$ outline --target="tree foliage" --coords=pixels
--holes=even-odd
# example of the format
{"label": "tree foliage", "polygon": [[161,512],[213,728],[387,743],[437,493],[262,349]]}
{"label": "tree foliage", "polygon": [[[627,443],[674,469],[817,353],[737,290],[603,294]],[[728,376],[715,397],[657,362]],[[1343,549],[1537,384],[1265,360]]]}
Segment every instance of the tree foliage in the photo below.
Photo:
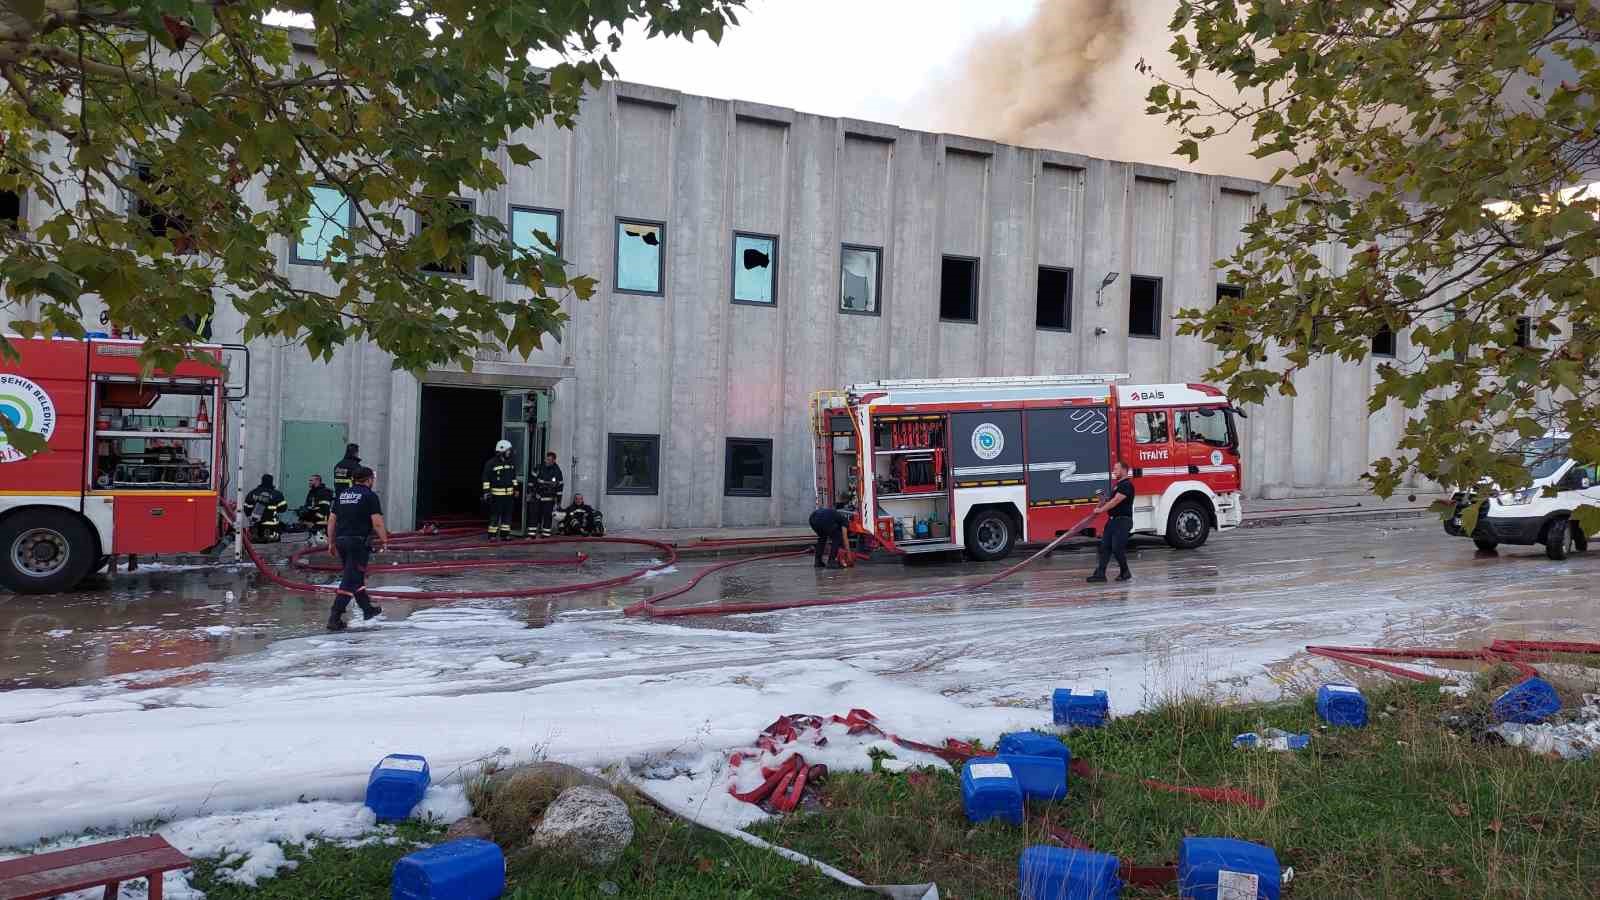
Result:
{"label": "tree foliage", "polygon": [[[1401,336],[1396,360],[1379,364],[1370,409],[1398,401],[1409,413],[1399,449],[1365,476],[1385,496],[1414,472],[1447,485],[1475,484],[1483,476],[1511,488],[1530,480],[1514,444],[1550,430],[1570,431],[1576,458],[1600,461],[1600,339],[1596,260],[1600,255],[1600,194],[1570,190],[1600,178],[1600,4],[1562,0],[1327,0],[1320,2],[1181,0],[1171,26],[1181,75],[1156,77],[1148,107],[1184,132],[1177,152],[1198,158],[1209,138],[1248,128],[1260,157],[1288,154],[1275,180],[1290,186],[1290,200],[1251,221],[1240,249],[1226,261],[1247,289],[1207,310],[1186,310],[1182,332],[1201,335],[1224,351],[1215,372],[1239,401],[1260,402],[1271,390],[1293,395],[1293,375],[1319,357],[1363,360],[1382,331]],[[1346,271],[1335,271],[1317,254],[1318,245],[1341,245],[1349,251]]]}
{"label": "tree foliage", "polygon": [[[563,323],[562,297],[591,295],[594,280],[570,273],[558,255],[519,249],[491,210],[460,208],[450,197],[498,189],[506,182],[501,158],[518,167],[537,163],[517,132],[547,120],[570,127],[584,91],[615,72],[610,61],[625,24],[639,21],[648,35],[720,36],[744,0],[562,0],[540,4],[450,0],[208,0],[22,0],[0,4],[0,188],[29,197],[21,225],[0,231],[0,277],[13,330],[82,336],[86,297],[102,300],[108,320],[147,339],[150,362],[169,362],[221,299],[229,300],[245,317],[244,338],[274,337],[299,342],[315,357],[326,358],[347,341],[371,340],[411,371],[453,362],[469,366],[478,351],[504,347],[526,356]],[[332,240],[326,266],[333,288],[306,287],[312,279],[291,277],[272,247],[275,239],[300,233],[320,184],[352,198],[349,231]],[[469,280],[424,272],[425,265],[448,269],[474,259],[528,288],[517,296],[493,298]],[[287,29],[265,24],[273,13],[310,21],[314,58]],[[529,60],[536,53],[559,56],[561,62],[542,70]]]}

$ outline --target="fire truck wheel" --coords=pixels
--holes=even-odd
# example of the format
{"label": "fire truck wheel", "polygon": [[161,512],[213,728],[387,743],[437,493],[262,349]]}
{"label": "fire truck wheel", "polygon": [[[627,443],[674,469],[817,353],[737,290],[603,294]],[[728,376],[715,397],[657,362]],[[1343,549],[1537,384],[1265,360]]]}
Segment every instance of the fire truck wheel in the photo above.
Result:
{"label": "fire truck wheel", "polygon": [[1170,512],[1165,536],[1168,543],[1176,549],[1194,549],[1203,545],[1209,536],[1210,520],[1204,506],[1195,500],[1185,500],[1176,504]]}
{"label": "fire truck wheel", "polygon": [[35,509],[13,515],[0,523],[0,582],[19,593],[54,593],[72,589],[89,573],[96,557],[91,532],[82,521],[68,512],[51,509]]}
{"label": "fire truck wheel", "polygon": [[979,512],[968,521],[966,546],[969,554],[976,560],[987,561],[1002,559],[1010,554],[1016,541],[1016,529],[1010,516],[1000,510],[990,509]]}
{"label": "fire truck wheel", "polygon": [[1568,519],[1564,518],[1558,518],[1550,522],[1547,530],[1545,543],[1548,558],[1555,561],[1566,560],[1574,546],[1574,542]]}

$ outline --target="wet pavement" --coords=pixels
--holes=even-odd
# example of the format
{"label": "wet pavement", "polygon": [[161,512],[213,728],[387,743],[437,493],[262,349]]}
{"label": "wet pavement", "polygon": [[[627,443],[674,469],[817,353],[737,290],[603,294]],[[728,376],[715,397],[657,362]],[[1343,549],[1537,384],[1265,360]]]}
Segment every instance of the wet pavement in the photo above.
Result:
{"label": "wet pavement", "polygon": [[[1473,645],[1495,637],[1587,639],[1600,623],[1592,586],[1600,554],[1553,563],[1534,548],[1508,548],[1496,555],[1477,554],[1468,542],[1447,537],[1430,518],[1243,531],[1220,535],[1199,551],[1177,552],[1156,541],[1137,541],[1133,583],[1093,587],[1082,580],[1093,563],[1092,544],[1071,545],[1010,579],[978,592],[751,616],[679,619],[667,624],[615,619],[616,611],[637,599],[669,589],[723,558],[680,560],[673,571],[604,591],[542,600],[437,602],[384,601],[385,619],[396,625],[425,610],[434,615],[490,613],[496,623],[481,648],[454,630],[433,639],[425,627],[410,638],[442,650],[536,663],[497,686],[510,689],[554,680],[684,670],[776,657],[849,659],[885,675],[914,670],[948,692],[977,691],[990,701],[1021,701],[1003,686],[1050,675],[1098,682],[1135,667],[1168,666],[1166,680],[1252,678],[1293,679],[1306,642]],[[321,636],[330,600],[261,584],[253,568],[156,570],[117,576],[79,594],[40,597],[0,594],[0,689],[74,686],[107,679],[137,688],[206,678],[212,664],[295,638]],[[918,587],[945,591],[1017,561],[980,565],[947,558],[865,564],[852,570],[819,572],[805,558],[757,563],[713,575],[676,604],[850,595]],[[649,554],[597,546],[583,566],[528,566],[469,573],[376,575],[374,585],[430,590],[486,589],[604,579],[651,563]],[[560,648],[526,633],[564,618],[606,638],[607,650],[592,663],[564,658]],[[725,640],[689,650],[669,638],[683,629],[742,632],[758,641]],[[548,559],[570,550],[501,551]],[[1230,666],[1233,656],[1257,660],[1256,666]],[[313,572],[306,579],[327,583],[334,575]]]}

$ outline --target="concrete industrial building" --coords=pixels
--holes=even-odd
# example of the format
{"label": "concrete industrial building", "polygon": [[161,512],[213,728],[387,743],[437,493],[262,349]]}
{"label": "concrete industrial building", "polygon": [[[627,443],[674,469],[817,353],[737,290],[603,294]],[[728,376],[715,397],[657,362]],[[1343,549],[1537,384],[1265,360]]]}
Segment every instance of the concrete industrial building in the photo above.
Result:
{"label": "concrete industrial building", "polygon": [[[566,332],[528,360],[504,356],[481,359],[470,373],[443,369],[418,378],[391,370],[390,357],[371,346],[346,346],[331,363],[314,362],[297,347],[255,342],[244,454],[247,481],[273,471],[293,493],[307,464],[327,474],[345,440],[358,442],[376,470],[394,526],[447,510],[430,494],[443,471],[466,467],[475,479],[504,418],[521,428],[525,391],[545,414],[523,436],[533,452],[548,446],[567,470],[567,484],[603,509],[612,528],[738,526],[802,522],[813,505],[808,401],[813,392],[879,378],[1125,372],[1136,382],[1197,382],[1217,357],[1213,347],[1175,333],[1178,309],[1208,305],[1227,285],[1212,263],[1235,250],[1243,224],[1285,192],[1258,182],[1078,156],[613,82],[589,96],[573,131],[545,126],[521,138],[543,157],[528,168],[509,163],[504,191],[462,198],[525,233],[555,230],[565,259],[601,284],[592,301],[570,303]],[[1245,422],[1246,490],[1252,497],[1351,489],[1371,458],[1393,448],[1404,419],[1396,410],[1366,414],[1375,364],[1323,360],[1301,375],[1296,398],[1273,398]],[[279,263],[298,287],[333,290],[324,269],[283,238]],[[465,274],[491,295],[513,295],[522,290],[479,261]],[[239,334],[238,313],[219,308],[214,327],[218,341]],[[461,446],[459,436],[482,426],[490,436]]]}

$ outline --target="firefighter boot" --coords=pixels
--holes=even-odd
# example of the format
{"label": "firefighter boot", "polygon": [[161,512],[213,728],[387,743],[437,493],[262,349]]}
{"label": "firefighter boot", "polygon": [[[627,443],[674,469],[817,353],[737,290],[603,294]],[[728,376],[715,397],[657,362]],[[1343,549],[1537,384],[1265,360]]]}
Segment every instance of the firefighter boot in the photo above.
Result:
{"label": "firefighter boot", "polygon": [[348,627],[341,614],[330,617],[327,623],[327,631],[334,632],[346,630]]}
{"label": "firefighter boot", "polygon": [[379,616],[382,612],[382,608],[374,604],[363,595],[360,599],[363,621],[367,621]]}

